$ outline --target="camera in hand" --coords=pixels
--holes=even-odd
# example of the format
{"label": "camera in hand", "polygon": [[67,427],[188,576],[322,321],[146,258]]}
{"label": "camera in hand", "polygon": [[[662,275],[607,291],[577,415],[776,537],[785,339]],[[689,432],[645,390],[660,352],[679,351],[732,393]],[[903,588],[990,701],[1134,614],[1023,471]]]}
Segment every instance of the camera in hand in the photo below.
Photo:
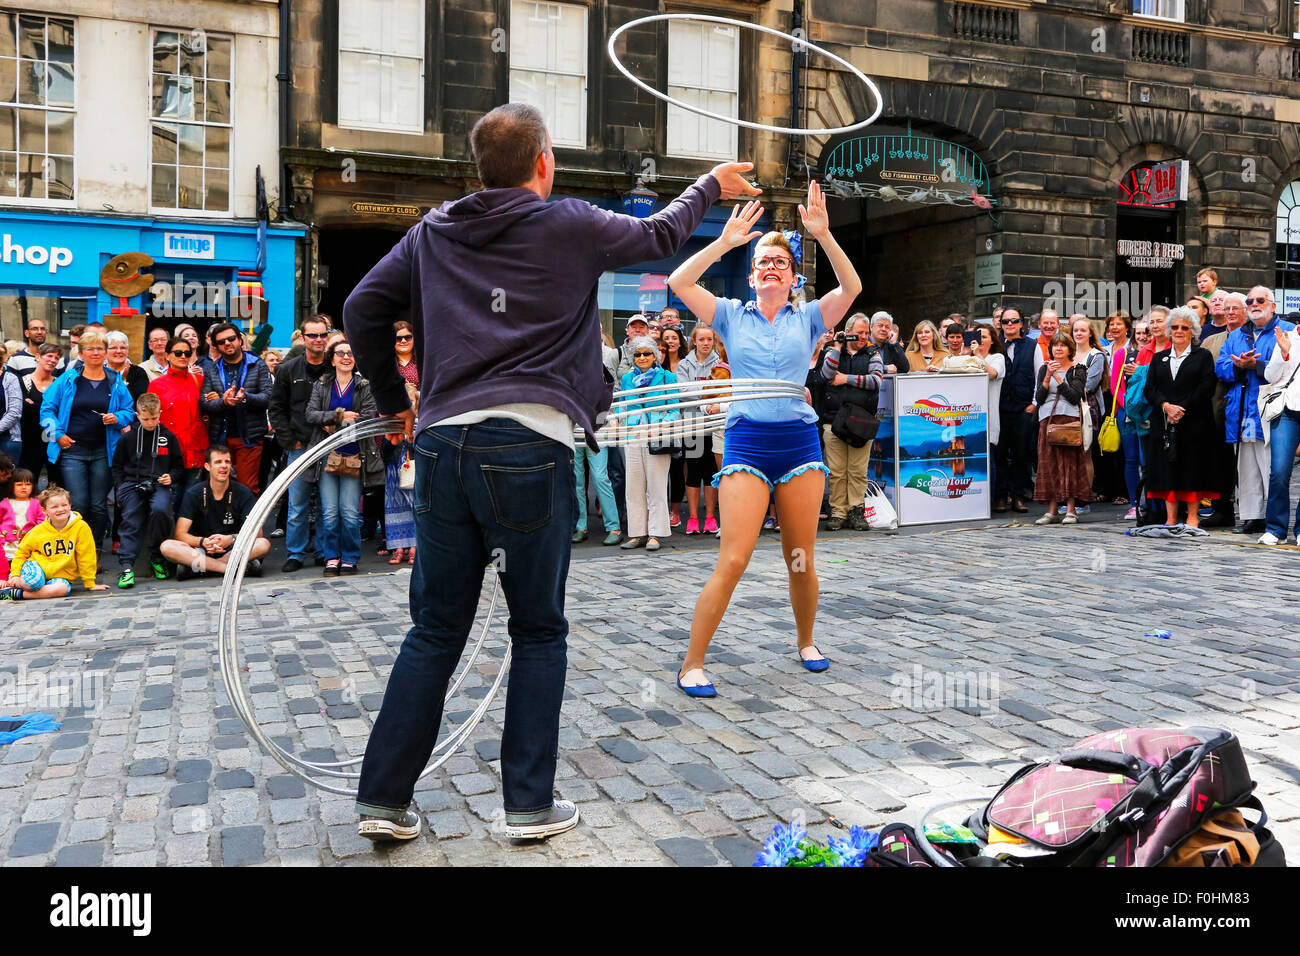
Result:
{"label": "camera in hand", "polygon": [[135,487],[138,492],[144,495],[148,496],[152,494],[156,486],[156,479],[145,479],[135,483]]}
{"label": "camera in hand", "polygon": [[859,341],[860,336],[855,333],[838,332],[835,337],[835,341],[840,343],[851,342],[855,342]]}

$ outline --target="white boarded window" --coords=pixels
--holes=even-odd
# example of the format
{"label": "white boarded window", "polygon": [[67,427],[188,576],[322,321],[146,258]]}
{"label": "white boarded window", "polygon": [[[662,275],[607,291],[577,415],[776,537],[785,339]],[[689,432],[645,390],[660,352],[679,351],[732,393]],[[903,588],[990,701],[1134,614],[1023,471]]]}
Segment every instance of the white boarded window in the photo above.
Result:
{"label": "white boarded window", "polygon": [[539,2],[532,0],[511,0],[509,101],[528,103],[542,112],[554,146],[586,147],[587,81],[587,9],[576,5]]}
{"label": "white boarded window", "polygon": [[74,20],[0,9],[0,198],[21,201],[73,201],[75,189],[75,65]]}
{"label": "white boarded window", "polygon": [[1132,7],[1134,14],[1154,17],[1182,22],[1185,18],[1185,5],[1184,0],[1134,0]]}
{"label": "white boarded window", "polygon": [[[739,28],[718,24],[669,21],[669,44],[668,95],[672,97],[718,114],[735,117],[738,109]],[[670,155],[715,159],[735,159],[737,150],[737,129],[735,125],[701,116],[670,104],[667,109],[667,151]]]}
{"label": "white boarded window", "polygon": [[233,88],[232,83],[233,37],[195,31],[155,30],[152,35],[151,66],[151,207],[171,209],[229,211],[230,205],[232,154],[231,148]]}
{"label": "white boarded window", "polygon": [[424,0],[339,0],[338,126],[415,133],[424,132]]}

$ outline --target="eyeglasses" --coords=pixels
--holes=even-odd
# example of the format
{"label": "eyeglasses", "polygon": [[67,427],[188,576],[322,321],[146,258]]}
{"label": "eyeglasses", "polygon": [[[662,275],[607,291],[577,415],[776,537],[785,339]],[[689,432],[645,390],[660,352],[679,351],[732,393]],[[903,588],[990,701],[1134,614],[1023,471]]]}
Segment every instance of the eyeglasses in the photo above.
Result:
{"label": "eyeglasses", "polygon": [[654,353],[650,351],[646,351],[638,351],[633,353],[633,358],[646,357],[654,357]]}
{"label": "eyeglasses", "polygon": [[237,336],[232,336],[226,338],[214,340],[216,345],[221,346],[234,343],[239,340]]}
{"label": "eyeglasses", "polygon": [[1174,325],[1170,327],[1170,331],[1192,331],[1192,327],[1189,325]]}
{"label": "eyeglasses", "polygon": [[80,351],[84,353],[102,352],[106,351],[105,346],[99,345],[90,345],[81,348]]}
{"label": "eyeglasses", "polygon": [[352,358],[354,353],[349,349],[336,349],[333,355],[337,358]]}
{"label": "eyeglasses", "polygon": [[754,260],[754,266],[759,269],[774,268],[778,270],[782,270],[791,266],[791,259],[783,256],[767,256]]}
{"label": "eyeglasses", "polygon": [[193,353],[192,350],[184,350],[176,349],[171,352],[172,355],[178,357],[187,358],[191,357]]}
{"label": "eyeglasses", "polygon": [[409,341],[413,341],[413,335],[408,334],[406,335],[399,335],[395,337],[397,342]]}
{"label": "eyeglasses", "polygon": [[327,337],[329,333],[307,333],[302,333],[304,339],[310,339],[314,340],[323,339]]}
{"label": "eyeglasses", "polygon": [[1248,305],[1253,304],[1264,304],[1269,301],[1267,297],[1249,297],[1245,300]]}
{"label": "eyeglasses", "polygon": [[1000,320],[1002,325],[1021,324],[1022,320],[1018,318],[1012,318],[1010,319],[1004,319]]}

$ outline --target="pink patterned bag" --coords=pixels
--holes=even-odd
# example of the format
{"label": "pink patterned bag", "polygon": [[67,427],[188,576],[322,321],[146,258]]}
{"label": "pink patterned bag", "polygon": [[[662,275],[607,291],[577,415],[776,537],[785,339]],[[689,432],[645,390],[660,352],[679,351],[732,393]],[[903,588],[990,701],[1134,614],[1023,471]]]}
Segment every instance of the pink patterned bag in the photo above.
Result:
{"label": "pink patterned bag", "polygon": [[1254,788],[1238,739],[1228,731],[1203,728],[1121,729],[1088,737],[1050,762],[1026,767],[1005,784],[978,818],[985,829],[996,828],[1004,840],[1029,844],[1016,862],[1028,866],[1156,867],[1197,832],[1207,820],[1229,808],[1247,806],[1260,810],[1259,830],[1264,833],[1262,805],[1251,795]]}

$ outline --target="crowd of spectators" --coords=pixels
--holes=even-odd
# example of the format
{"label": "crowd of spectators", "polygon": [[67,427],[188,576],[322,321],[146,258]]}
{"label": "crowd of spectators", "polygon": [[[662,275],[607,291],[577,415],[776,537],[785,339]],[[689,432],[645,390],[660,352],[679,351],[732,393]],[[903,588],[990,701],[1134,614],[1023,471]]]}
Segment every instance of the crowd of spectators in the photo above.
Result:
{"label": "crowd of spectators", "polygon": [[[1300,437],[1300,315],[1278,316],[1271,289],[1258,285],[1243,293],[1220,289],[1214,269],[1202,269],[1194,293],[1179,307],[1156,305],[1137,318],[1119,309],[1102,320],[1045,309],[1027,319],[1017,307],[998,308],[989,324],[957,314],[917,323],[905,345],[889,312],[855,313],[810,356],[806,396],[819,415],[828,479],[822,514],[827,531],[868,528],[863,509],[873,443],[842,423],[859,413],[874,417],[886,376],[964,371],[988,374],[992,511],[1028,512],[1032,500],[1045,508],[1037,524],[1071,524],[1097,500],[1125,506],[1126,521],[1231,528],[1269,546],[1300,537],[1300,510],[1291,516],[1290,481]],[[374,400],[345,337],[324,314],[303,321],[286,355],[273,348],[252,355],[239,325],[223,321],[208,329],[205,348],[193,325],[151,330],[138,364],[126,335],[95,324],[74,327],[66,355],[39,319],[29,321],[23,341],[0,348],[0,600],[66,595],[76,577],[95,588],[100,549],[117,558],[119,588],[133,587],[138,560],[158,579],[220,573],[253,503],[274,476],[343,424],[374,415]],[[700,424],[685,440],[575,449],[574,466],[579,505],[573,543],[585,541],[597,514],[608,546],[657,551],[672,533],[722,535],[714,477],[722,457],[724,434],[718,419],[728,393],[718,391],[718,403],[678,411],[654,394],[638,400],[623,423],[634,430],[687,418]],[[257,534],[249,574],[258,575],[273,538],[285,539],[285,574],[315,563],[326,576],[355,574],[366,539],[393,565],[415,562],[414,508],[408,446],[371,439],[340,447],[291,485],[280,509]],[[603,334],[602,352],[608,378],[624,389],[729,379],[725,345],[707,325],[687,329],[677,309],[630,317],[621,347]],[[420,388],[413,327],[397,322],[395,361],[415,408]],[[22,565],[31,558],[45,570],[25,580]],[[1109,415],[1117,438],[1099,440]],[[764,527],[780,527],[771,508]]]}

